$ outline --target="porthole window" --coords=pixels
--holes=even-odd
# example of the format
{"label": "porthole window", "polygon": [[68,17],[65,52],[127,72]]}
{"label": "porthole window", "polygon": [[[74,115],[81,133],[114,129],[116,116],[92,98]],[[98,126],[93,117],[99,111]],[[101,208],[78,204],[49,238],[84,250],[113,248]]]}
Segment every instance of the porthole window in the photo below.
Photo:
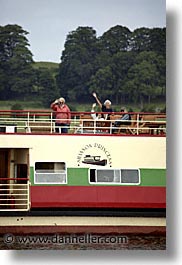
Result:
{"label": "porthole window", "polygon": [[36,162],[35,165],[35,183],[38,184],[64,184],[67,182],[66,165],[64,162]]}
{"label": "porthole window", "polygon": [[138,169],[90,169],[90,183],[107,184],[121,184],[136,185],[140,184],[140,173]]}

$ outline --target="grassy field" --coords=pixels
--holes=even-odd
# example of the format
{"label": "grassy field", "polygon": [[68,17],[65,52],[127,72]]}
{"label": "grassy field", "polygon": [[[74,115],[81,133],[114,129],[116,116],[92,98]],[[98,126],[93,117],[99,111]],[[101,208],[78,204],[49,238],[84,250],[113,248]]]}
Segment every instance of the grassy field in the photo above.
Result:
{"label": "grassy field", "polygon": [[[0,101],[0,109],[2,110],[6,110],[15,109],[14,106],[18,106],[18,104],[21,108],[22,109],[44,109],[43,105],[42,105],[41,101],[30,101],[24,100],[26,101],[20,100],[12,100],[10,101]],[[18,108],[19,110],[19,107]]]}
{"label": "grassy field", "polygon": [[[126,109],[130,112],[138,112],[142,111],[149,112],[159,112],[165,108],[165,103],[153,103],[145,105],[144,106],[143,111],[140,106],[141,105],[134,104],[130,104],[112,105],[112,109],[115,111],[120,111],[121,107],[126,107]],[[91,104],[79,104],[71,103],[70,105],[72,110],[81,111],[90,111],[92,106],[92,102]],[[96,111],[99,111],[98,105],[97,104]]]}
{"label": "grassy field", "polygon": [[56,70],[59,68],[59,64],[58,63],[50,62],[35,62],[33,65],[33,66],[35,69],[42,68],[46,68],[50,70],[50,69],[53,70],[51,69]]}

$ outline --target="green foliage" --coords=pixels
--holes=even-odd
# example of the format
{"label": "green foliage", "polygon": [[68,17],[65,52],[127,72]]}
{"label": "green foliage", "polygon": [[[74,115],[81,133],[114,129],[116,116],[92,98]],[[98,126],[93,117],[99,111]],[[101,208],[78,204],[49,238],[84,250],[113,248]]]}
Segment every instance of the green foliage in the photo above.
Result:
{"label": "green foliage", "polygon": [[34,83],[34,90],[32,94],[34,94],[34,96],[37,96],[41,100],[44,107],[49,107],[51,102],[56,98],[59,96],[54,77],[53,77],[48,69],[42,68],[38,68],[40,69],[36,69],[34,74],[35,78]]}
{"label": "green foliage", "polygon": [[159,93],[158,88],[159,72],[157,71],[157,67],[156,63],[157,59],[157,54],[154,52],[142,52],[136,57],[136,61],[134,65],[130,68],[128,73],[129,81],[129,85],[132,86],[132,91],[135,90],[137,91],[132,95],[134,96],[133,100],[140,101],[141,105],[142,108],[143,105],[143,101],[145,97],[148,98],[148,102],[150,103],[151,97],[154,97]]}
{"label": "green foliage", "polygon": [[29,33],[17,25],[8,25],[0,28],[0,99],[20,99],[24,100],[29,97],[35,98],[39,98],[39,99],[45,107],[49,106],[50,102],[60,94],[57,89],[55,76],[57,75],[59,69],[58,64],[45,62],[34,63],[32,58],[32,54],[28,48],[29,44],[26,35]]}
{"label": "green foliage", "polygon": [[90,83],[90,93],[94,92],[93,91],[97,92],[100,96],[101,98],[106,97],[110,97],[112,93],[113,82],[112,77],[112,72],[110,67],[108,66],[107,66],[103,68],[98,70],[94,76],[92,76]]}
{"label": "green foliage", "polygon": [[21,95],[22,93],[27,94],[31,90],[32,82],[32,69],[31,65],[33,60],[32,59],[32,54],[28,48],[29,45],[26,36],[29,33],[25,31],[18,25],[6,25],[8,26],[0,27],[0,97],[5,99],[8,98],[13,98]]}
{"label": "green foliage", "polygon": [[104,35],[100,37],[100,41],[102,49],[108,52],[108,54],[112,56],[117,53],[120,52],[126,51],[128,50],[131,32],[127,27],[122,27],[124,26],[116,25],[118,26],[113,27],[109,30],[103,34]]}
{"label": "green foliage", "polygon": [[57,77],[57,82],[60,92],[70,100],[80,102],[89,102],[93,91],[96,91],[102,101],[109,98],[117,104],[122,102],[126,103],[129,102],[140,103],[141,109],[146,102],[150,103],[154,99],[163,97],[165,101],[165,82],[166,78],[165,73],[166,66],[165,57],[165,29],[155,28],[154,29],[144,28],[137,29],[132,32],[127,27],[115,26],[110,29],[106,32],[101,37],[97,38],[94,29],[87,27],[80,27],[75,31],[68,34],[65,44],[65,48],[62,54],[62,61],[59,67],[59,73]]}
{"label": "green foliage", "polygon": [[57,83],[61,94],[69,100],[74,101],[82,101],[87,100],[88,94],[88,88],[87,83],[90,78],[94,72],[94,68],[95,66],[93,62],[97,54],[97,46],[96,31],[89,27],[79,27],[76,31],[72,31],[72,32],[68,34],[65,44],[65,50],[63,51],[61,59],[62,61],[59,68],[59,73],[57,79]]}
{"label": "green foliage", "polygon": [[90,110],[90,105],[93,101],[92,92],[96,91],[102,102],[108,97],[115,105],[138,105],[142,109],[153,101],[161,100],[165,103],[166,85],[166,29],[156,28],[151,29],[147,28],[138,28],[132,32],[126,27],[118,25],[111,28],[98,38],[95,30],[91,27],[79,27],[67,35],[63,52],[62,51],[61,64],[46,62],[33,62],[32,54],[29,48],[29,44],[27,38],[28,32],[24,30],[19,25],[8,25],[4,26],[0,26],[0,98],[4,100],[18,99],[26,103],[25,99],[33,99],[41,105],[47,108],[54,99],[61,96],[65,97],[67,102],[72,102],[73,110],[79,107],[75,104],[89,103],[87,109]]}

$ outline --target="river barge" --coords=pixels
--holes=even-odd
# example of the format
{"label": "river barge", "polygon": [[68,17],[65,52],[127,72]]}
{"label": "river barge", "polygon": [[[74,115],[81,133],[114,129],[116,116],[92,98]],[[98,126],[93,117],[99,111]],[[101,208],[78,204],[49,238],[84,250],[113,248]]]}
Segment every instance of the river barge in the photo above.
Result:
{"label": "river barge", "polygon": [[122,211],[129,209],[153,209],[164,211],[166,206],[166,115],[159,113],[152,114],[142,113],[131,113],[132,121],[129,125],[122,125],[113,133],[114,122],[119,117],[114,112],[108,121],[92,120],[90,113],[80,113],[76,112],[71,114],[71,125],[67,134],[55,133],[55,124],[54,113],[50,111],[0,111],[0,212],[30,212],[34,210],[69,209],[118,209]]}

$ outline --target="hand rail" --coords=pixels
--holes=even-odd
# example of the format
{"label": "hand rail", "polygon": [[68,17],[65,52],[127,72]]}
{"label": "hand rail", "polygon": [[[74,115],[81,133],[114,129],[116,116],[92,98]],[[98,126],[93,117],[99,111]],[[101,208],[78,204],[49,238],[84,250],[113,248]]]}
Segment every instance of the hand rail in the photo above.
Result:
{"label": "hand rail", "polygon": [[[1,183],[0,186],[0,211],[28,211],[30,208],[30,183],[28,179],[27,183],[23,184],[16,183],[4,184]],[[16,178],[6,178],[6,180],[11,180]],[[3,179],[5,178],[0,178]],[[20,179],[22,178],[17,178]]]}
{"label": "hand rail", "polygon": [[[122,118],[123,112],[117,112],[107,113],[111,120],[97,119],[99,118],[93,119],[91,114],[101,114],[106,114],[106,112],[71,112],[71,118],[69,121],[65,118],[59,119],[55,117],[55,111],[39,110],[26,110],[22,111],[18,110],[0,110],[0,133],[51,133],[49,134],[56,133],[56,128],[61,127],[58,126],[59,122],[63,123],[70,122],[64,126],[68,129],[68,133],[74,134],[87,133],[94,133],[92,134],[102,133],[113,134],[114,129],[126,134],[139,135],[144,133],[149,134],[159,134],[159,132],[166,133],[166,113],[156,113],[128,112],[131,116],[131,125],[126,125],[127,121],[122,121],[118,118],[119,114]],[[121,128],[117,129],[119,127],[114,125],[117,121],[121,123]],[[97,126],[98,123],[101,126]]]}

